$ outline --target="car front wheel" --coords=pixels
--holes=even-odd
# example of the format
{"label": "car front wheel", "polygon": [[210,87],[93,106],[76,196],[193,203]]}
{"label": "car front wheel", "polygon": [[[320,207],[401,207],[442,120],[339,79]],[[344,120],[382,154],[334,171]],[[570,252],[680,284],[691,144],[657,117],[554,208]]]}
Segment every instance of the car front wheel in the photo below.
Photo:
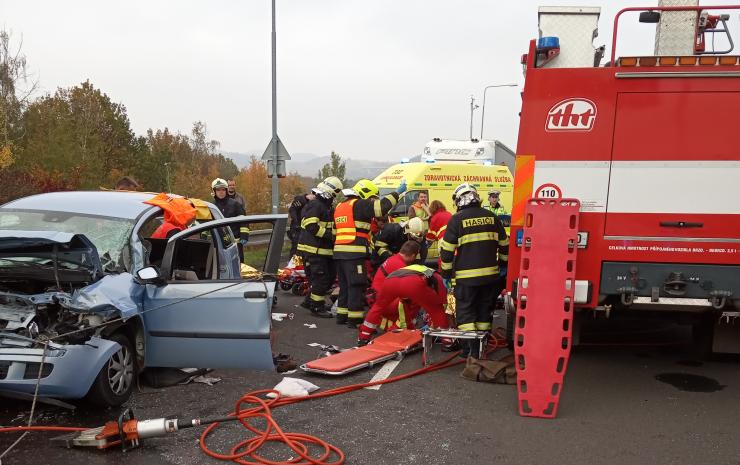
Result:
{"label": "car front wheel", "polygon": [[134,387],[136,369],[135,362],[135,354],[130,339],[120,332],[112,335],[108,339],[121,345],[118,351],[114,352],[101,369],[88,394],[88,398],[93,404],[104,406],[119,406],[129,399]]}

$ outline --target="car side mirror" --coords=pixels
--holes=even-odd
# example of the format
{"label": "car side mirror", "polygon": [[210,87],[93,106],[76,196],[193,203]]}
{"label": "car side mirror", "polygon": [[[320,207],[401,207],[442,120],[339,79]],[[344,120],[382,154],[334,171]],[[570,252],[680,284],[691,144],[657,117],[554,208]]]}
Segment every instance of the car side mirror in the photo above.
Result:
{"label": "car side mirror", "polygon": [[158,269],[154,266],[150,266],[141,269],[136,272],[136,276],[138,281],[143,284],[155,284],[163,282],[163,279]]}

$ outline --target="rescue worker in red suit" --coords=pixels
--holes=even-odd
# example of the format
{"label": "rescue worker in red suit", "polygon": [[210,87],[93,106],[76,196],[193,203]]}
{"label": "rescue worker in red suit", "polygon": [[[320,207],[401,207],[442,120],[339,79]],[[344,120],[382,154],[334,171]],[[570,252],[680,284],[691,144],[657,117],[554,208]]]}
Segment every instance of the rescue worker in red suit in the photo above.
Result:
{"label": "rescue worker in red suit", "polygon": [[433,200],[430,206],[431,217],[429,221],[430,225],[426,236],[427,240],[433,242],[442,240],[446,231],[448,223],[452,216],[452,214],[446,209],[445,204],[438,200]]}
{"label": "rescue worker in red suit", "polygon": [[405,179],[397,189],[379,200],[379,190],[375,184],[364,178],[355,184],[352,189],[343,190],[346,199],[337,206],[334,213],[334,221],[336,234],[333,251],[333,255],[338,272],[340,290],[337,303],[337,324],[346,324],[353,329],[362,322],[364,317],[365,295],[368,284],[366,264],[370,257],[372,246],[370,235],[372,218],[385,216],[396,205],[399,195],[406,190]]}
{"label": "rescue worker in red suit", "polygon": [[156,239],[168,239],[176,234],[189,227],[196,217],[196,209],[187,199],[171,196],[165,193],[161,193],[153,198],[146,201],[144,203],[157,206],[164,210],[163,223],[154,231],[150,237]]}
{"label": "rescue worker in red suit", "polygon": [[399,252],[392,255],[379,266],[374,276],[371,287],[368,293],[368,305],[373,306],[378,294],[381,290],[386,277],[393,272],[399,269],[415,263],[420,249],[419,243],[415,241],[406,241],[400,248]]}
{"label": "rescue worker in red suit", "polygon": [[150,237],[156,239],[168,239],[181,231],[185,228],[183,226],[177,225],[165,219],[165,220],[153,233]]}
{"label": "rescue worker in red suit", "polygon": [[404,267],[389,274],[385,279],[376,301],[370,310],[364,322],[359,326],[358,346],[366,345],[378,329],[414,329],[413,322],[420,309],[425,309],[432,322],[431,326],[441,328],[448,328],[448,323],[445,311],[445,305],[447,301],[447,291],[441,276],[432,269],[422,265],[415,264]]}

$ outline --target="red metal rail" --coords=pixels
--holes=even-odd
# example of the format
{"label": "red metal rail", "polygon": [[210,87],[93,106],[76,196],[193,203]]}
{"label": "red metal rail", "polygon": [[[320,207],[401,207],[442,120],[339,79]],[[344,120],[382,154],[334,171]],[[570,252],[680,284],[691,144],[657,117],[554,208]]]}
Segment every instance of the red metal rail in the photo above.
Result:
{"label": "red metal rail", "polygon": [[620,10],[616,15],[614,20],[610,61],[610,66],[615,67],[616,65],[616,46],[618,31],[619,20],[622,14],[626,12],[659,11],[696,11],[698,13],[705,10],[736,10],[740,9],[740,5],[728,5],[726,6],[686,6],[664,7],[630,7]]}

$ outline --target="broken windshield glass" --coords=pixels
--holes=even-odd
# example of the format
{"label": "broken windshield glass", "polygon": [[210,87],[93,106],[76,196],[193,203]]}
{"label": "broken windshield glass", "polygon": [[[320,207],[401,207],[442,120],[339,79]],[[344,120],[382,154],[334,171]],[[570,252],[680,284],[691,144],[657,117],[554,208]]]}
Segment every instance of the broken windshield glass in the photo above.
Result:
{"label": "broken windshield glass", "polygon": [[27,210],[0,210],[0,229],[9,230],[44,231],[54,231],[85,235],[95,246],[106,271],[115,271],[122,268],[122,252],[128,241],[134,224],[132,220],[112,217],[53,211]]}

